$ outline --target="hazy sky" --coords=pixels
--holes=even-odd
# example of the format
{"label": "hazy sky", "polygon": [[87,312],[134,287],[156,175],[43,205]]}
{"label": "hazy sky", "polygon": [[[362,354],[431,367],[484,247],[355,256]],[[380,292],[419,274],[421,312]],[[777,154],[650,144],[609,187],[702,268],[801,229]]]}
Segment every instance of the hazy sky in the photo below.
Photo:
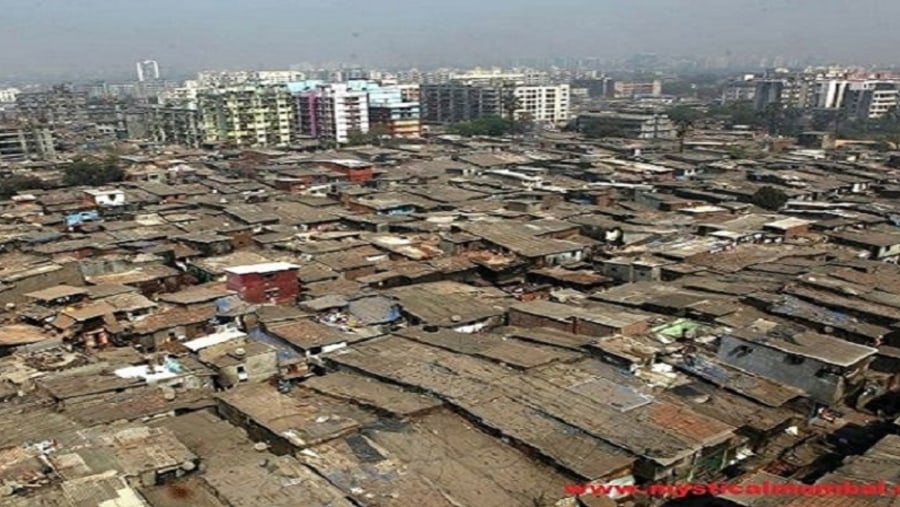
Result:
{"label": "hazy sky", "polygon": [[284,67],[297,62],[347,61],[390,65],[493,61],[512,57],[577,56],[621,57],[644,51],[670,55],[718,56],[727,53],[797,57],[814,56],[837,61],[900,62],[900,0],[319,0],[0,0],[0,78],[37,73],[123,73],[132,71],[136,60],[154,58],[164,67],[183,69]]}

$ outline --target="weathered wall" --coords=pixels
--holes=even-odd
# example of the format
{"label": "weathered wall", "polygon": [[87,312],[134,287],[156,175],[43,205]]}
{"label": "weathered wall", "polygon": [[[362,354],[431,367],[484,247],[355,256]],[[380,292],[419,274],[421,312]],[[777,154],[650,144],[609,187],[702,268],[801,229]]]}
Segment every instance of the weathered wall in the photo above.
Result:
{"label": "weathered wall", "polygon": [[0,291],[0,305],[5,305],[9,303],[21,304],[28,302],[28,298],[23,295],[25,294],[58,285],[84,286],[85,282],[78,265],[75,261],[61,265],[61,268],[50,272],[42,273],[16,280],[8,283],[13,286],[9,289],[4,291]]}
{"label": "weathered wall", "polygon": [[558,320],[522,312],[514,308],[510,308],[508,314],[509,325],[524,328],[535,328],[542,327],[556,329],[564,332],[575,333],[575,323],[572,321],[562,321]]}
{"label": "weathered wall", "polygon": [[[812,358],[803,358],[803,363],[795,364],[788,362],[789,355],[777,350],[765,347],[730,336],[722,336],[717,358],[728,364],[805,391],[815,400],[830,405],[843,397],[843,378],[834,376],[821,377],[816,375],[827,365]],[[741,346],[747,346],[752,352],[744,355],[738,354],[736,349]]]}

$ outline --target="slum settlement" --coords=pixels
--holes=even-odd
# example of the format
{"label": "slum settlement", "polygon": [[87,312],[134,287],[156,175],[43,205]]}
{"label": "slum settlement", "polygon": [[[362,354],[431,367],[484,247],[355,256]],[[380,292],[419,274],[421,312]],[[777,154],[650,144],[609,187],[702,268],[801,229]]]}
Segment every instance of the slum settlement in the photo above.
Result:
{"label": "slum settlement", "polygon": [[[889,155],[874,151],[828,160],[788,147],[747,161],[720,149],[680,151],[673,140],[590,141],[566,133],[544,133],[518,140],[433,136],[428,143],[351,147],[338,151],[167,148],[115,155],[124,179],[99,186],[51,185],[16,193],[0,205],[0,505],[45,506],[562,507],[664,504],[672,498],[617,494],[571,494],[571,484],[637,485],[709,482],[817,484],[900,482],[900,444],[897,425],[900,358],[900,207],[896,199],[900,170]],[[796,506],[810,498],[727,495],[711,500],[731,506]],[[3,168],[58,182],[59,167],[24,163]],[[722,147],[732,142],[723,134],[697,132],[693,142]],[[887,506],[887,498],[854,498],[852,505]],[[760,195],[784,196],[774,206]]]}

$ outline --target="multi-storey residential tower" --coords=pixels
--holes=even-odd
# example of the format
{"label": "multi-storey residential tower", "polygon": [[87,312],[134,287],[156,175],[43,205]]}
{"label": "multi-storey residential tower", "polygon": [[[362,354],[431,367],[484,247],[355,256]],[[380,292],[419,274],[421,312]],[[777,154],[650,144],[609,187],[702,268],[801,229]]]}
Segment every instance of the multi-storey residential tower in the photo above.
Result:
{"label": "multi-storey residential tower", "polygon": [[20,90],[16,88],[0,88],[0,104],[15,103],[16,97],[20,92]]}
{"label": "multi-storey residential tower", "polygon": [[758,110],[762,110],[773,104],[800,109],[816,106],[818,86],[813,76],[800,74],[770,78],[762,78],[756,81],[756,89],[754,95],[754,107]]}
{"label": "multi-storey residential tower", "polygon": [[369,128],[368,96],[364,86],[359,86],[352,81],[348,83],[326,83],[319,81],[305,81],[288,84],[288,88],[294,96],[294,105],[296,109],[297,128],[298,134],[341,143],[347,143],[352,132],[367,133]]}
{"label": "multi-storey residential tower", "polygon": [[428,123],[453,123],[467,121],[487,116],[500,116],[504,114],[503,99],[505,92],[501,86],[487,86],[459,81],[453,81],[445,84],[424,84],[421,88],[423,122]]}
{"label": "multi-storey residential tower", "polygon": [[369,115],[370,123],[373,128],[377,126],[388,135],[395,137],[419,137],[421,133],[421,113],[420,104],[418,99],[419,93],[418,85],[390,85],[369,89]]}
{"label": "multi-storey residential tower", "polygon": [[509,80],[478,80],[454,80],[446,84],[423,85],[421,89],[423,121],[427,123],[449,123],[467,121],[487,116],[501,116],[508,117],[512,114],[518,119],[528,118],[534,121],[558,124],[569,120],[570,100],[570,88],[568,84],[556,85],[532,86]]}
{"label": "multi-storey residential tower", "polygon": [[514,114],[516,118],[527,118],[539,123],[560,124],[569,120],[570,100],[570,88],[568,84],[560,85],[530,86],[514,86],[512,95],[516,98]]}
{"label": "multi-storey residential tower", "polygon": [[0,161],[14,161],[32,159],[51,159],[56,157],[53,131],[46,126],[30,125],[0,125]]}
{"label": "multi-storey residential tower", "polygon": [[842,108],[849,116],[859,119],[874,119],[881,118],[900,106],[900,91],[896,82],[890,81],[861,81],[849,83],[842,102]]}
{"label": "multi-storey residential tower", "polygon": [[237,146],[285,146],[290,144],[295,136],[295,111],[291,97],[286,86],[247,85],[238,87],[203,90],[198,95],[198,104],[206,143],[224,143]]}
{"label": "multi-storey residential tower", "polygon": [[158,62],[154,60],[145,60],[136,63],[136,70],[138,81],[141,82],[160,79],[160,74]]}
{"label": "multi-storey residential tower", "polygon": [[46,91],[34,92],[23,92],[16,95],[16,106],[21,117],[33,122],[53,124],[87,122],[87,108],[88,96],[86,92],[77,91],[69,86],[58,86]]}
{"label": "multi-storey residential tower", "polygon": [[194,109],[166,106],[149,106],[143,110],[147,132],[147,137],[160,144],[169,144],[194,147],[198,147],[202,144],[204,137],[199,112]]}

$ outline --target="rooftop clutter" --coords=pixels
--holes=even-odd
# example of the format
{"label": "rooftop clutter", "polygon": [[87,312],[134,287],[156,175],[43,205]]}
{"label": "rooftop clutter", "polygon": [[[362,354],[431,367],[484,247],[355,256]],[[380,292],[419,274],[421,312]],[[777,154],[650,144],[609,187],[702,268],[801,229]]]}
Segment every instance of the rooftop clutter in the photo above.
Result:
{"label": "rooftop clutter", "polygon": [[[356,148],[316,153],[288,150],[186,151],[121,158],[126,180],[100,188],[54,188],[0,202],[0,425],[2,503],[12,505],[73,505],[75,491],[94,504],[172,505],[173,498],[200,505],[565,506],[639,500],[570,498],[566,483],[650,484],[769,478],[784,482],[897,481],[893,436],[900,353],[900,242],[892,193],[899,173],[884,160],[824,161],[789,152],[739,161],[716,150],[682,153],[668,140],[590,141],[569,134],[545,133],[526,140],[490,141],[439,135],[428,145]],[[767,186],[784,194],[784,205],[767,210],[754,195]],[[834,443],[833,434],[862,427],[864,435]],[[857,457],[836,467],[834,457],[850,449]],[[734,505],[755,505],[750,498],[727,497]]]}

